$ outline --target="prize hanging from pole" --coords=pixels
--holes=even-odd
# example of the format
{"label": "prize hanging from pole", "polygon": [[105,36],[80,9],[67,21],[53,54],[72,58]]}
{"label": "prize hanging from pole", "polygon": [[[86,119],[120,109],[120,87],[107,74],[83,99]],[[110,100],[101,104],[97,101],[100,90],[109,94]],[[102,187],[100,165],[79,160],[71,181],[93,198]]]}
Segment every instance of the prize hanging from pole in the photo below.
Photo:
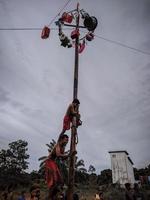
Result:
{"label": "prize hanging from pole", "polygon": [[[76,29],[76,25],[75,24],[78,13],[76,9],[75,10],[67,12],[64,12],[61,16],[55,23],[58,27],[58,34],[61,46],[67,48],[75,47],[75,41],[78,36],[79,38],[79,48],[78,46],[79,51],[78,52],[79,54],[83,52],[85,48],[87,43],[92,41],[94,38],[94,32],[98,24],[96,17],[92,16],[91,16],[85,11],[83,9],[79,10],[79,15],[81,16],[81,20],[82,25],[79,25],[79,29]],[[41,38],[44,39],[48,39],[50,35],[50,31],[51,31],[49,26],[44,26],[43,30],[42,28]],[[63,30],[63,27],[66,26],[71,28],[69,29],[74,28],[71,32],[69,37]],[[80,28],[83,28],[89,31],[85,34],[82,32],[80,32]]]}

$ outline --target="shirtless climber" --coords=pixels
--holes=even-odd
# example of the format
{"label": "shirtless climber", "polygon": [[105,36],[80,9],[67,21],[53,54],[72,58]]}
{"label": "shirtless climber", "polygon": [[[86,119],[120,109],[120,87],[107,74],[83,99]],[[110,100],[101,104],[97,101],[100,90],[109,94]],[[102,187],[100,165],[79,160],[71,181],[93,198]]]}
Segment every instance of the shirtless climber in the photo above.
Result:
{"label": "shirtless climber", "polygon": [[74,116],[75,116],[77,120],[77,124],[76,127],[80,126],[81,124],[82,126],[82,121],[80,120],[79,107],[80,103],[78,99],[74,99],[72,103],[68,106],[66,113],[63,120],[63,127],[62,131],[60,135],[62,135],[66,132],[65,131],[70,129],[70,126],[72,122]]}

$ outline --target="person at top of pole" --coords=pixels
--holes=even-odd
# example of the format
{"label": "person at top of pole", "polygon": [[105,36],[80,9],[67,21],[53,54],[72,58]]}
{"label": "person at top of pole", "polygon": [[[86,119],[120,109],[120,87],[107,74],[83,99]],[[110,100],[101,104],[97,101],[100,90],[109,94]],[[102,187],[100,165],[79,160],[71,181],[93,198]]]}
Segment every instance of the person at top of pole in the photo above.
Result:
{"label": "person at top of pole", "polygon": [[67,130],[69,130],[71,126],[72,121],[74,116],[76,117],[76,122],[77,126],[76,124],[77,127],[81,125],[82,125],[82,121],[80,119],[79,109],[80,101],[78,99],[74,99],[71,104],[70,103],[67,109],[66,113],[63,120],[63,128],[61,133],[60,136],[64,134],[66,131]]}

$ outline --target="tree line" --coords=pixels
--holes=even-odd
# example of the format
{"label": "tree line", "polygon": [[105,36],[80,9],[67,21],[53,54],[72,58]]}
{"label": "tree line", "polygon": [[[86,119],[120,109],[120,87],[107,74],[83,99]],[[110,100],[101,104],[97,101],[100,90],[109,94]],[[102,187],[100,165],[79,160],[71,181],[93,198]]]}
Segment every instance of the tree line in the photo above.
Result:
{"label": "tree line", "polygon": [[[36,180],[44,180],[44,176],[45,174],[44,169],[45,158],[46,160],[47,156],[43,156],[38,159],[40,163],[39,166],[39,170],[37,171],[32,171],[31,173],[27,173],[26,170],[28,169],[29,165],[28,158],[29,160],[28,147],[28,142],[27,142],[23,140],[18,140],[8,144],[8,149],[1,149],[0,152],[0,188],[1,190],[6,186],[10,185],[15,188],[18,186],[27,186],[31,184]],[[112,183],[112,173],[110,169],[106,169],[100,172],[100,174],[95,174],[96,170],[94,166],[90,165],[88,169],[85,168],[85,164],[83,159],[79,159],[76,155],[75,164],[75,184],[76,184],[80,183],[85,185],[94,184],[98,186]],[[150,175],[150,165],[146,166],[148,167],[142,169],[138,169],[134,168],[135,176],[136,180],[138,180],[139,176]],[[65,182],[67,184],[68,177],[68,173],[69,163],[67,159],[63,164],[62,168],[62,172],[64,176]],[[53,140],[48,144],[45,145],[48,147],[48,151],[51,152],[54,147],[57,141]]]}

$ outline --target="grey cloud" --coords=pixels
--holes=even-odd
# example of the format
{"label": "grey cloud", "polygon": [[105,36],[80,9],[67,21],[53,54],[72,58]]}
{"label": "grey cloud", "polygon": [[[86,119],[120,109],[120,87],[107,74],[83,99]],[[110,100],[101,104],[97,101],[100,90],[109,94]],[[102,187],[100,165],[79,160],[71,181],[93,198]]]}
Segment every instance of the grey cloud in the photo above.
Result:
{"label": "grey cloud", "polygon": [[150,19],[150,1],[149,0],[145,0],[145,9],[143,15],[144,13],[145,19],[145,21],[146,19],[148,23]]}
{"label": "grey cloud", "polygon": [[9,97],[9,93],[2,88],[0,88],[0,102],[3,103],[8,102],[10,100]]}
{"label": "grey cloud", "polygon": [[147,40],[141,44],[141,48],[149,52],[150,52],[150,40]]}

